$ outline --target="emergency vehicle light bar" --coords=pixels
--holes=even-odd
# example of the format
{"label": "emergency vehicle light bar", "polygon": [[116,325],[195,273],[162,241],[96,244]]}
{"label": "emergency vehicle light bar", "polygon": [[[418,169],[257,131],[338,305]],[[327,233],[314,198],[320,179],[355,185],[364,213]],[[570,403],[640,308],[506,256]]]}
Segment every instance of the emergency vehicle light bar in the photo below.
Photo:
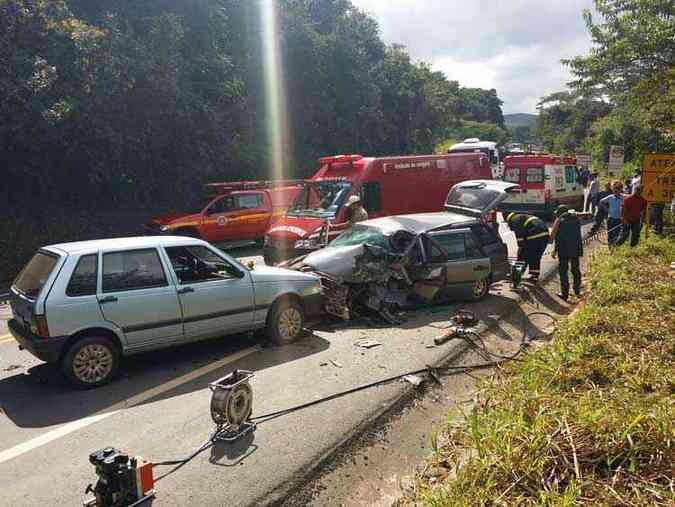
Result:
{"label": "emergency vehicle light bar", "polygon": [[222,192],[220,193],[235,191],[259,189],[266,189],[280,187],[295,186],[305,184],[308,180],[300,179],[295,179],[293,180],[272,180],[250,181],[211,183],[207,184],[206,187],[216,192]]}
{"label": "emergency vehicle light bar", "polygon": [[319,162],[321,165],[326,164],[355,162],[360,160],[364,157],[361,155],[355,154],[353,155],[340,155],[323,157],[319,158]]}

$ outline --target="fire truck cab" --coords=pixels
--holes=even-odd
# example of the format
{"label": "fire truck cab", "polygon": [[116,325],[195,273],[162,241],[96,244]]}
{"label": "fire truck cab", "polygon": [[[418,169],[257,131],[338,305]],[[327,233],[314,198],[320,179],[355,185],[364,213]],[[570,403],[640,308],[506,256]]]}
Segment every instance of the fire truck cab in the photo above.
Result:
{"label": "fire truck cab", "polygon": [[578,180],[579,176],[575,158],[550,155],[519,155],[504,157],[504,181],[520,184],[521,192],[510,195],[500,206],[500,210],[509,211],[528,212],[547,216],[551,216],[558,205],[565,204],[578,210],[583,210],[584,196],[584,187]]}
{"label": "fire truck cab", "polygon": [[345,204],[351,195],[359,196],[370,218],[404,214],[441,211],[450,188],[458,182],[473,179],[491,179],[491,170],[488,158],[482,153],[455,154],[374,158],[357,155],[344,155],[319,158],[319,169],[313,177],[305,182],[304,187],[282,217],[272,225],[265,236],[264,259],[267,264],[273,264],[305,254],[323,247],[349,227],[349,209]]}
{"label": "fire truck cab", "polygon": [[252,240],[262,242],[266,230],[275,218],[280,217],[301,189],[302,180],[284,180],[280,181],[250,181],[207,184],[212,195],[201,209],[194,213],[174,213],[156,217],[150,220],[145,226],[146,234],[162,234],[185,235],[200,238],[213,243],[229,241]]}

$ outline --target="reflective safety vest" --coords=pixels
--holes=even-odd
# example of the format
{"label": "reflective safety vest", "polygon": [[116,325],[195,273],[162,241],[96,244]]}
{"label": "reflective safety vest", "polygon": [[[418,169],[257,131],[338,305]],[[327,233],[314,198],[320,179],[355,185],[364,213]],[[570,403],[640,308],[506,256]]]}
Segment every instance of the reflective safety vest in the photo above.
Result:
{"label": "reflective safety vest", "polygon": [[523,246],[525,242],[538,239],[545,238],[548,242],[549,234],[549,229],[545,222],[538,217],[525,214],[516,214],[510,218],[509,223],[510,228],[514,231],[519,246]]}

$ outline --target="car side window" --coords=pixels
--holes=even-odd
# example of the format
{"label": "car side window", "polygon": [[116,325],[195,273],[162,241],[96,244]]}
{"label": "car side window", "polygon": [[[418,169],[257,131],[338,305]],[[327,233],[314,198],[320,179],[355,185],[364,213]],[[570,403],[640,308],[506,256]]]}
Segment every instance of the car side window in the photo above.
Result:
{"label": "car side window", "polygon": [[447,256],[431,242],[430,252],[431,262],[440,262],[460,260],[466,259],[464,234],[458,233],[452,233],[450,234],[439,234],[432,236],[435,241],[442,246],[447,253]]}
{"label": "car side window", "polygon": [[196,283],[208,281],[228,279],[233,277],[230,273],[233,268],[226,260],[218,256],[209,249],[203,246],[196,245],[194,246],[185,246],[167,247],[166,251],[168,255],[179,282],[183,284]]}
{"label": "car side window", "polygon": [[258,208],[262,206],[262,194],[247,194],[238,196],[234,200],[234,209],[253,209]]}
{"label": "car side window", "polygon": [[102,291],[105,293],[167,286],[167,281],[165,273],[156,249],[146,249],[109,253],[103,254],[103,270]]}
{"label": "car side window", "polygon": [[211,204],[208,210],[208,214],[215,214],[224,213],[232,210],[234,206],[232,197],[226,196]]}
{"label": "car side window", "polygon": [[465,243],[466,259],[475,259],[484,257],[478,244],[472,233],[465,233]]}
{"label": "car side window", "polygon": [[79,260],[72,274],[66,290],[66,295],[70,297],[88,296],[96,294],[97,284],[98,254],[83,255]]}

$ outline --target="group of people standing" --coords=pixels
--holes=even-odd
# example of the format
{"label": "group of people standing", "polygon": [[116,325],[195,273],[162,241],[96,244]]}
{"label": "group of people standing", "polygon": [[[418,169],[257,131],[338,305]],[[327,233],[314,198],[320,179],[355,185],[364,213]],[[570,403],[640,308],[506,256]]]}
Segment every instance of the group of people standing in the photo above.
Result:
{"label": "group of people standing", "polygon": [[[580,181],[587,189],[583,212],[578,212],[565,205],[559,205],[555,211],[555,221],[550,231],[543,220],[535,216],[522,213],[505,213],[504,218],[511,230],[515,233],[518,244],[518,261],[523,262],[529,269],[531,281],[535,282],[539,279],[541,259],[549,243],[554,245],[553,256],[559,260],[560,292],[557,296],[566,301],[570,293],[569,273],[572,273],[572,289],[577,296],[581,295],[582,277],[580,267],[580,259],[583,255],[583,241],[581,229],[581,219],[594,217],[594,223],[591,234],[597,231],[604,221],[607,220],[608,242],[611,247],[630,240],[631,247],[638,244],[648,202],[642,197],[639,175],[629,182],[630,187],[627,193],[623,183],[619,180],[606,184],[604,190],[600,190],[598,175],[585,170],[580,173]],[[661,233],[663,226],[663,205],[660,211],[661,215],[653,221],[655,232]]]}

